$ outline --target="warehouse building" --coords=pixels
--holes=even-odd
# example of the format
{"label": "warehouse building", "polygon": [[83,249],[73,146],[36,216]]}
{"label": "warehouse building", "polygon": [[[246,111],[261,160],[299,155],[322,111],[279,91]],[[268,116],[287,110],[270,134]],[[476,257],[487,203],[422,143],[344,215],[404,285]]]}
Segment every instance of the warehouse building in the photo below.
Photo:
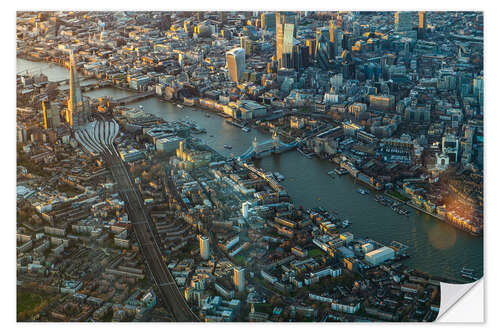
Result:
{"label": "warehouse building", "polygon": [[395,254],[394,250],[388,247],[385,246],[370,252],[365,255],[365,260],[369,263],[374,266],[378,265],[388,260],[394,259],[395,255]]}

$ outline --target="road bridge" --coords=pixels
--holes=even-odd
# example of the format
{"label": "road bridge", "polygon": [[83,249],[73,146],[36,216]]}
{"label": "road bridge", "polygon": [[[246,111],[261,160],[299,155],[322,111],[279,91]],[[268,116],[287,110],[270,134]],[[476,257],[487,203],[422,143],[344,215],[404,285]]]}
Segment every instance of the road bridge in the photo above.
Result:
{"label": "road bridge", "polygon": [[239,159],[243,161],[253,158],[260,158],[270,153],[274,153],[278,154],[289,150],[294,149],[299,145],[299,141],[295,140],[290,143],[284,143],[280,140],[276,130],[275,130],[271,139],[260,143],[257,142],[255,137],[252,145],[243,154],[239,156]]}
{"label": "road bridge", "polygon": [[128,96],[114,100],[113,101],[114,104],[123,105],[131,103],[148,97],[155,95],[155,92],[153,91],[149,91],[145,92],[139,93],[135,95]]}

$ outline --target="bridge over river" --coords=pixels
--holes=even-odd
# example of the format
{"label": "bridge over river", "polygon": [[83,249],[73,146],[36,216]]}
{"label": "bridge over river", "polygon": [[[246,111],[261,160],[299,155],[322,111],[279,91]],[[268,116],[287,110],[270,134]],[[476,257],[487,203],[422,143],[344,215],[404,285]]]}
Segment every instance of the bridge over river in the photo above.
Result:
{"label": "bridge over river", "polygon": [[258,143],[255,137],[252,144],[243,154],[238,157],[242,161],[254,158],[258,159],[270,153],[276,153],[278,154],[289,150],[294,149],[299,145],[299,141],[295,140],[290,143],[284,143],[280,140],[276,130],[275,130],[271,139],[260,143]]}

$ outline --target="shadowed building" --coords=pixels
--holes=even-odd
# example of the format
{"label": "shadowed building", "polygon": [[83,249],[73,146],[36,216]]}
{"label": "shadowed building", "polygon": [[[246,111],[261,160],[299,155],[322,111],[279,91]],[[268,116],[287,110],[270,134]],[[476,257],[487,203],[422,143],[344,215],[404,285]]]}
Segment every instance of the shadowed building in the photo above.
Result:
{"label": "shadowed building", "polygon": [[53,129],[57,128],[60,124],[59,113],[55,106],[53,105],[48,101],[42,101],[43,115],[43,124],[45,129]]}

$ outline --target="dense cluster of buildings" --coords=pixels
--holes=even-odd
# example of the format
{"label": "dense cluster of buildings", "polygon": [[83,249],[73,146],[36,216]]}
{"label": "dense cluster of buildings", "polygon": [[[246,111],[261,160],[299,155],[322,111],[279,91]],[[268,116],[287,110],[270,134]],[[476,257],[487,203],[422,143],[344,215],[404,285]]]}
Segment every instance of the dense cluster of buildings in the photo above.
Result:
{"label": "dense cluster of buildings", "polygon": [[341,217],[320,209],[297,208],[273,174],[240,159],[226,159],[190,134],[203,131],[190,121],[164,121],[139,108],[125,107],[126,101],[103,97],[97,100],[82,96],[82,91],[109,85],[138,93],[134,98],[157,97],[219,114],[237,125],[266,129],[290,141],[300,142],[299,151],[307,157],[315,156],[335,163],[338,174],[348,174],[365,186],[388,194],[473,234],[482,233],[483,171],[483,18],[481,13],[434,12],[166,12],[38,12],[17,14],[17,57],[69,66],[70,74],[68,82],[49,82],[44,74],[19,73],[17,77],[17,140],[18,170],[17,203],[17,252],[18,290],[42,293],[49,300],[40,313],[22,313],[21,320],[102,321],[169,321],[173,318],[161,306],[128,217],[126,204],[102,157],[90,153],[74,138],[74,131],[93,119],[114,118],[121,126],[114,144],[151,216],[164,259],[178,287],[195,313],[204,321],[287,321],[291,320],[354,321],[433,321],[439,312],[439,282],[430,276],[402,265],[407,247],[400,243],[383,244],[371,239],[361,239],[343,229]]}

